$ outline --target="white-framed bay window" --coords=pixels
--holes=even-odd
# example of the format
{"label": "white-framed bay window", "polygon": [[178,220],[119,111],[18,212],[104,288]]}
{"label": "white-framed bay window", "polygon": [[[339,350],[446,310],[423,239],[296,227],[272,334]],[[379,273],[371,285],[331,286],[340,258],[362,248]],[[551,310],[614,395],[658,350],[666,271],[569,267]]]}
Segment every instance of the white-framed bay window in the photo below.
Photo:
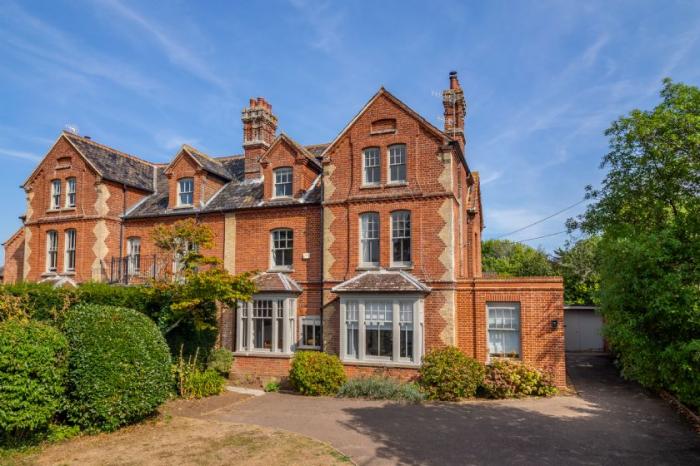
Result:
{"label": "white-framed bay window", "polygon": [[291,354],[296,346],[296,310],[297,300],[296,296],[271,293],[272,294],[256,294],[250,302],[239,302],[237,311],[236,332],[235,339],[237,352],[247,353]]}
{"label": "white-framed bay window", "polygon": [[486,304],[487,310],[487,334],[488,341],[489,357],[498,357],[521,358],[520,304],[516,302],[490,302]]}
{"label": "white-framed bay window", "polygon": [[397,364],[419,365],[423,354],[423,324],[424,306],[422,297],[417,295],[399,295],[347,294],[340,297],[340,335],[341,359],[346,362],[363,362],[388,365]]}

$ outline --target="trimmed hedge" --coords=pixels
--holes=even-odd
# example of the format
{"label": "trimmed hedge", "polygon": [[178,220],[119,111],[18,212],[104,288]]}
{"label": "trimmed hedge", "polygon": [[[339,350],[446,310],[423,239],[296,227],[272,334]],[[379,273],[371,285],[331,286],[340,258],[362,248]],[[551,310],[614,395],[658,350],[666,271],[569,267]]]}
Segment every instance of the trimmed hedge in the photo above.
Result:
{"label": "trimmed hedge", "polygon": [[0,323],[0,430],[17,436],[35,431],[45,430],[54,418],[64,402],[65,380],[67,369],[68,341],[58,330],[45,324],[37,322],[22,322],[10,320]]}
{"label": "trimmed hedge", "polygon": [[486,366],[486,371],[481,390],[485,396],[492,398],[508,398],[530,396],[552,396],[558,392],[550,375],[519,362],[504,360],[497,360]]}
{"label": "trimmed hedge", "polygon": [[327,395],[336,395],[342,384],[347,380],[342,363],[336,355],[331,355],[323,352],[311,351],[300,351],[295,354],[289,374],[289,380],[293,388],[303,394],[312,396]]}
{"label": "trimmed hedge", "polygon": [[419,383],[429,400],[454,401],[464,398],[474,397],[484,377],[484,368],[482,364],[467,356],[455,347],[447,347],[433,350],[425,356],[419,371],[420,376]]}
{"label": "trimmed hedge", "polygon": [[89,429],[111,431],[121,426],[141,419],[150,414],[171,395],[172,386],[171,359],[169,349],[158,328],[148,317],[132,309],[90,304],[76,306],[68,312],[64,328],[71,350],[69,361],[69,401],[67,407],[68,420]]}

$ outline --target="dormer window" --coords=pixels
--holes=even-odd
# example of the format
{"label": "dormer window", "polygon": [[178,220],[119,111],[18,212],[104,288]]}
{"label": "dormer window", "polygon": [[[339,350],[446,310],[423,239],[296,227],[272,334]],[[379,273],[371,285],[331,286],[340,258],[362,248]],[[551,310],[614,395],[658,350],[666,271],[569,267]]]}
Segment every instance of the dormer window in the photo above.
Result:
{"label": "dormer window", "polygon": [[76,178],[68,178],[66,181],[66,207],[70,208],[76,206]]}
{"label": "dormer window", "polygon": [[389,183],[404,183],[406,180],[406,154],[405,145],[401,144],[402,145],[396,145],[390,146],[388,155],[389,157]]}
{"label": "dormer window", "polygon": [[53,180],[51,187],[51,209],[60,209],[61,189],[61,180]]}
{"label": "dormer window", "polygon": [[282,167],[274,170],[274,197],[292,197],[292,167]]}
{"label": "dormer window", "polygon": [[178,181],[178,189],[177,206],[192,206],[193,204],[194,181],[193,178],[183,178]]}

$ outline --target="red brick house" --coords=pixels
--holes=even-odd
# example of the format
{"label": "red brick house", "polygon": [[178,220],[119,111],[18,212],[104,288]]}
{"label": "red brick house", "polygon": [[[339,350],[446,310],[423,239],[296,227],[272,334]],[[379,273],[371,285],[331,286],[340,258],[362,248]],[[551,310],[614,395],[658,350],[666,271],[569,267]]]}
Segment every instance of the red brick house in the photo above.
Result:
{"label": "red brick house", "polygon": [[485,363],[490,357],[514,357],[552,372],[558,385],[565,385],[562,279],[558,278],[495,279],[482,277],[480,256],[483,215],[478,173],[469,168],[465,155],[464,123],[466,103],[455,72],[450,74],[449,88],[443,92],[445,127],[438,129],[382,87],[331,143],[303,146],[279,131],[271,105],[261,98],[253,99],[243,111],[243,154],[213,158],[185,144],[167,165],[151,163],[74,134],[63,133],[23,185],[28,197],[24,226],[5,243],[5,281],[133,281],[174,266],[160,261],[149,234],[154,225],[191,217],[211,227],[216,236],[215,246],[206,254],[218,256],[230,272],[261,271],[256,278],[258,291],[253,300],[221,316],[221,344],[236,352],[234,371],[262,376],[287,374],[291,356],[298,349],[317,349],[338,354],[351,375],[382,370],[399,375],[413,375],[425,351],[451,344]]}

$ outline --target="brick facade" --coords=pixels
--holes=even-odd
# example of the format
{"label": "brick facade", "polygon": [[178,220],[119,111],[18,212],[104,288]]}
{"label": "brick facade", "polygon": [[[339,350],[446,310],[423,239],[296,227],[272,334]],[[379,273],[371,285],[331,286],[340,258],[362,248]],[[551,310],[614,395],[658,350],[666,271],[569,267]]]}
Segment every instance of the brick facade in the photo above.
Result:
{"label": "brick facade", "polygon": [[[265,99],[252,99],[243,113],[243,155],[215,158],[183,145],[168,166],[148,163],[77,136],[63,133],[24,185],[27,195],[27,210],[23,228],[5,243],[6,255],[5,281],[39,281],[53,275],[67,275],[77,282],[109,279],[114,260],[127,254],[128,238],[140,238],[142,258],[159,255],[150,237],[153,226],[191,217],[214,231],[214,247],[202,253],[220,258],[229,272],[255,271],[274,279],[280,270],[272,263],[272,231],[289,228],[294,234],[290,265],[282,270],[289,290],[281,294],[279,289],[260,290],[268,295],[291,297],[287,316],[297,325],[276,334],[292,345],[300,341],[302,316],[318,316],[323,325],[322,350],[340,355],[345,323],[340,321],[345,294],[337,287],[364,274],[401,273],[422,285],[415,293],[414,324],[422,351],[453,345],[484,363],[489,359],[487,320],[488,303],[516,303],[519,307],[520,360],[552,372],[558,385],[565,386],[563,314],[563,284],[560,278],[488,279],[481,276],[481,237],[483,218],[478,172],[471,171],[465,158],[464,119],[467,107],[456,75],[450,75],[450,88],[443,93],[445,129],[439,130],[382,87],[331,144],[302,146],[284,134],[276,136],[277,120]],[[236,375],[257,377],[284,376],[288,371],[291,355],[242,351],[236,357],[233,370]],[[416,376],[417,361],[410,363],[344,360],[349,376],[379,372],[409,379]],[[392,213],[410,213],[410,264],[392,262]],[[361,214],[374,212],[378,219],[378,265],[361,263]],[[239,351],[237,310],[221,309],[219,345]],[[60,179],[64,190],[67,178],[76,178],[76,207],[65,207],[65,191],[59,209],[51,209],[51,180]],[[66,229],[77,230],[76,271],[64,271],[64,241]],[[366,148],[377,152],[380,163],[377,183],[364,183],[363,154]],[[292,168],[292,196],[275,197],[275,170],[285,167]],[[47,231],[58,231],[58,263],[56,272],[46,271]],[[404,155],[405,179],[397,183],[390,180],[390,152]],[[178,206],[178,180],[193,178],[193,205]],[[126,161],[124,178],[106,169],[100,157]],[[381,290],[392,296],[404,296],[390,290]]]}

